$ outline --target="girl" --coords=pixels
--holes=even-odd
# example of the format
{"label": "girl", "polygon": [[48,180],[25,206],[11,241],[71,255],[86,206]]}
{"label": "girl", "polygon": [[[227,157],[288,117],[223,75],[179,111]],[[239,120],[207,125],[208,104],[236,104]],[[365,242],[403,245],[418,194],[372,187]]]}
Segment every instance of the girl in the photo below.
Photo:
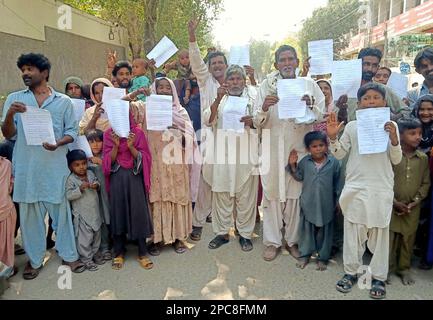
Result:
{"label": "girl", "polygon": [[153,269],[153,263],[147,256],[146,239],[152,236],[153,230],[148,203],[148,195],[150,184],[151,155],[144,132],[137,127],[130,113],[130,132],[128,138],[120,138],[111,128],[104,133],[103,150],[103,169],[106,180],[106,187],[110,198],[111,228],[113,238],[114,258],[112,262],[112,268],[117,271],[123,268],[127,237],[131,240],[137,240],[139,249],[138,261],[144,269]]}
{"label": "girl", "polygon": [[[190,166],[191,160],[179,161],[174,164],[168,164],[164,156],[166,148],[174,148],[174,154],[181,154],[184,160],[187,154],[192,154],[197,161],[198,150],[195,138],[195,133],[188,115],[186,111],[180,104],[174,83],[167,78],[158,78],[152,86],[152,94],[173,96],[173,125],[170,131],[147,131],[146,120],[143,125],[147,134],[152,155],[152,168],[150,198],[154,227],[154,241],[150,248],[150,255],[160,255],[158,243],[172,244],[178,254],[184,253],[186,249],[182,241],[187,239],[192,230],[192,200],[196,197],[200,167],[195,161]],[[192,149],[190,153],[185,152],[189,145]],[[174,135],[174,141],[166,138]]]}

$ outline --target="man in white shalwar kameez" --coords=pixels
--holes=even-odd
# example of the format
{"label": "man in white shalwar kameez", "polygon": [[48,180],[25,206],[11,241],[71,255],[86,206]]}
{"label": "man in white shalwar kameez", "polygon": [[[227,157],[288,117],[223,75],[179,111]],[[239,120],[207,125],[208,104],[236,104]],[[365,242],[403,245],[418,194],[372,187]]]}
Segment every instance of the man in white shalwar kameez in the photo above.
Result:
{"label": "man in white shalwar kameez", "polygon": [[[325,98],[318,85],[311,78],[305,78],[306,89],[304,99],[307,104],[307,117],[300,119],[279,119],[278,104],[277,82],[281,79],[296,79],[296,69],[299,64],[296,51],[293,47],[285,45],[280,47],[275,54],[275,67],[279,70],[268,75],[259,88],[256,103],[256,113],[254,123],[257,128],[261,128],[263,137],[268,130],[270,134],[270,142],[263,140],[262,145],[262,162],[261,177],[264,191],[262,204],[263,214],[263,242],[265,246],[263,257],[267,262],[275,259],[282,245],[282,228],[284,222],[285,228],[285,238],[289,252],[296,258],[300,255],[297,248],[300,211],[299,200],[303,183],[295,181],[285,169],[291,149],[296,150],[299,156],[299,161],[307,154],[303,141],[305,135],[313,129],[313,123],[322,120],[325,109]],[[269,156],[264,153],[269,152]]]}
{"label": "man in white shalwar kameez", "polygon": [[[229,232],[234,218],[242,251],[251,251],[253,247],[251,239],[255,225],[258,184],[258,172],[255,167],[258,161],[258,136],[253,126],[254,103],[257,95],[256,89],[251,86],[246,86],[246,74],[244,69],[237,65],[231,65],[226,72],[226,84],[218,89],[217,98],[213,104],[203,112],[203,118],[206,125],[213,128],[214,152],[213,157],[214,163],[209,170],[203,169],[204,180],[211,182],[213,195],[212,204],[212,222],[214,232],[217,236],[209,243],[209,249],[216,249],[229,241]],[[227,128],[224,121],[230,121],[234,114],[231,109],[235,106],[231,103],[231,98],[242,103],[236,106],[236,114],[240,117],[238,121],[245,127],[243,132],[239,132]],[[246,98],[237,100],[235,97]]]}

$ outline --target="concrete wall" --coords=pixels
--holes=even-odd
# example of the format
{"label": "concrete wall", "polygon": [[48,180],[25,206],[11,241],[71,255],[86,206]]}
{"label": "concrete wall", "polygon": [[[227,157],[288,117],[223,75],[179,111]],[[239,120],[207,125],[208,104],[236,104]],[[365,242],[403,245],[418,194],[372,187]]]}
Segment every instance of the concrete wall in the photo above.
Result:
{"label": "concrete wall", "polygon": [[[126,43],[127,39],[124,35],[124,30],[115,30],[115,40],[109,41],[108,35],[110,28],[106,22],[76,10],[72,10],[72,30],[59,30],[57,24],[58,20],[61,15],[57,13],[57,8],[63,3],[52,0],[0,0],[0,58],[3,75],[0,79],[0,97],[24,87],[19,71],[16,66],[16,60],[22,53],[35,52],[42,53],[48,57],[52,64],[50,83],[55,89],[62,91],[62,80],[68,76],[75,75],[82,77],[85,82],[91,82],[93,79],[104,75],[106,70],[106,54],[109,49],[117,50],[119,59],[125,59],[127,55]],[[0,112],[4,102],[0,101]]]}

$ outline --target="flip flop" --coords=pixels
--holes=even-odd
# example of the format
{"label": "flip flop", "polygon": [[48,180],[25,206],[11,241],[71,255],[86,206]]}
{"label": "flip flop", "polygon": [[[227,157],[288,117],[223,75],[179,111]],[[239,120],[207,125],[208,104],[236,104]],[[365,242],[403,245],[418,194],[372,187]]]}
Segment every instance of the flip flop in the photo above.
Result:
{"label": "flip flop", "polygon": [[39,274],[43,266],[39,267],[40,268],[35,269],[31,266],[30,262],[27,262],[23,274],[23,278],[26,280],[32,280],[36,278]]}
{"label": "flip flop", "polygon": [[146,256],[142,257],[138,257],[137,260],[143,269],[149,270],[153,268],[154,266],[153,262],[151,261],[149,257]]}
{"label": "flip flop", "polygon": [[185,253],[187,249],[186,248],[182,242],[178,240],[177,239],[173,245],[174,249],[176,253],[181,254]]}

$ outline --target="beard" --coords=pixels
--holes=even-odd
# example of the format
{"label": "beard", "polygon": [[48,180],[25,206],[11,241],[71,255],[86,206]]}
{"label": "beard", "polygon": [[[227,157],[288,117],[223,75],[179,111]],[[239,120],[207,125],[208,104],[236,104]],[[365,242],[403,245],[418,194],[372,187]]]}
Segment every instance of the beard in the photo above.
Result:
{"label": "beard", "polygon": [[285,68],[281,70],[280,73],[284,80],[285,79],[294,78],[295,76],[295,69],[291,68]]}
{"label": "beard", "polygon": [[125,82],[127,81],[122,81],[124,82],[118,82],[119,88],[126,89],[130,88],[131,86],[131,81]]}
{"label": "beard", "polygon": [[374,76],[373,72],[362,72],[362,80],[367,81],[371,81],[373,80]]}
{"label": "beard", "polygon": [[244,88],[232,88],[228,90],[229,94],[229,95],[234,96],[238,96],[242,95],[242,94],[244,90]]}

